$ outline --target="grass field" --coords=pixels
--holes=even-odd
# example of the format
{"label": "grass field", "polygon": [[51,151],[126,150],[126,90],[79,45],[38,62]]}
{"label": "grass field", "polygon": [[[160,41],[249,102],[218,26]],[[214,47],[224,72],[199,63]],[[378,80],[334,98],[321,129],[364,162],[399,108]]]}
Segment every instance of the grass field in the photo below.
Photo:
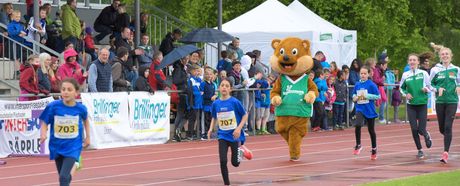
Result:
{"label": "grass field", "polygon": [[418,176],[410,177],[401,179],[391,180],[383,182],[371,183],[365,184],[362,186],[424,186],[443,185],[447,186],[460,185],[460,170],[455,170],[457,171],[444,172],[431,174],[427,174]]}

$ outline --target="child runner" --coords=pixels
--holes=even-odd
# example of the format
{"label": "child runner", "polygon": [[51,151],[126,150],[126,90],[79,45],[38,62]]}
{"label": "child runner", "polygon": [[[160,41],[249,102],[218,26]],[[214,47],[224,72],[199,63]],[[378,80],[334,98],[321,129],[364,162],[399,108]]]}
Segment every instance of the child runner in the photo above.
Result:
{"label": "child runner", "polygon": [[369,79],[369,75],[371,71],[370,67],[364,65],[360,70],[360,81],[356,83],[353,92],[353,101],[357,103],[356,106],[356,120],[355,129],[356,145],[353,152],[354,155],[359,155],[362,149],[361,142],[361,128],[366,121],[368,129],[370,136],[372,145],[371,156],[371,160],[377,160],[377,149],[375,128],[375,119],[378,116],[374,105],[374,100],[380,99],[380,95],[376,84]]}
{"label": "child runner", "polygon": [[[225,185],[230,185],[229,175],[228,177],[227,158],[228,148],[231,147],[231,162],[234,167],[238,167],[243,156],[248,159],[252,159],[252,153],[244,146],[245,136],[242,130],[247,119],[248,115],[240,101],[231,96],[232,84],[229,79],[222,79],[219,88],[221,95],[221,97],[212,103],[212,119],[210,128],[207,135],[209,141],[214,125],[218,124],[218,129],[217,136],[218,134],[220,166],[223,179]],[[241,142],[240,149],[238,147]]]}
{"label": "child runner", "polygon": [[403,73],[401,80],[401,86],[400,90],[403,96],[405,96],[407,100],[407,112],[409,120],[411,127],[412,134],[416,147],[418,151],[417,158],[421,159],[424,158],[424,153],[423,153],[419,135],[423,135],[425,139],[426,147],[429,148],[433,145],[432,144],[431,138],[429,133],[426,129],[427,117],[427,113],[428,93],[431,89],[431,83],[429,80],[429,76],[427,72],[418,68],[419,62],[419,58],[417,54],[409,54],[408,59],[408,63],[410,70]]}
{"label": "child runner", "polygon": [[452,126],[455,115],[457,109],[458,99],[458,95],[460,91],[460,83],[459,68],[451,63],[452,57],[452,51],[448,48],[442,47],[439,52],[439,55],[442,63],[437,65],[431,69],[430,75],[431,83],[436,93],[436,103],[435,108],[439,126],[440,133],[444,135],[444,152],[442,153],[440,161],[443,163],[447,163],[448,158],[448,154],[452,139]]}
{"label": "child runner", "polygon": [[[41,132],[40,143],[44,143],[47,137],[48,125],[50,125],[50,138],[49,142],[50,160],[55,160],[56,165],[59,176],[60,185],[69,186],[72,179],[71,171],[80,156],[83,146],[88,146],[90,142],[89,124],[87,108],[80,103],[77,103],[75,99],[79,94],[79,84],[75,79],[69,78],[62,81],[61,88],[62,100],[57,100],[50,103],[39,117],[41,121]],[[84,126],[85,134],[84,143],[82,146],[83,136],[83,128]]]}

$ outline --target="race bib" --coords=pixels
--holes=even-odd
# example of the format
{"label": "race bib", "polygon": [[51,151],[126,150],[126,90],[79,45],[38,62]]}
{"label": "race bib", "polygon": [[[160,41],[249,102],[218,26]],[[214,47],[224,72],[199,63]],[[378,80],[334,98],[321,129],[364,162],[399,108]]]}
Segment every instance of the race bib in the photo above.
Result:
{"label": "race bib", "polygon": [[79,116],[71,116],[65,115],[67,116],[55,116],[54,119],[54,135],[56,138],[63,139],[72,139],[78,137],[79,133]]}
{"label": "race bib", "polygon": [[234,111],[228,111],[226,112],[221,112],[217,113],[217,116],[219,127],[222,130],[232,130],[236,128],[237,128],[237,123]]}
{"label": "race bib", "polygon": [[370,100],[366,99],[367,93],[368,95],[367,89],[361,89],[357,91],[357,93],[358,99],[357,104],[366,104],[370,102],[368,101]]}

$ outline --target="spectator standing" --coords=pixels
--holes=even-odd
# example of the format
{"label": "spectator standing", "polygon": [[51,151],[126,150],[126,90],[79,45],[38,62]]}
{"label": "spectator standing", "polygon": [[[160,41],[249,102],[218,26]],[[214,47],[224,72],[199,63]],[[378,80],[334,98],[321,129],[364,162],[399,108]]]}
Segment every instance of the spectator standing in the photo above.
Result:
{"label": "spectator standing", "polygon": [[86,27],[85,29],[85,33],[86,33],[84,37],[84,48],[85,52],[89,54],[91,56],[91,60],[93,61],[97,59],[96,50],[94,42],[92,35],[93,30],[92,29],[91,27]]}
{"label": "spectator standing", "polygon": [[[36,95],[40,93],[40,91],[38,85],[38,80],[37,71],[40,67],[39,57],[36,55],[32,55],[28,58],[26,63],[21,65],[20,70],[20,78],[19,82],[20,88],[20,94],[34,94]],[[19,101],[29,101],[38,99],[38,97],[34,96],[32,97],[19,97]]]}
{"label": "spectator standing", "polygon": [[150,68],[150,73],[148,79],[150,85],[154,91],[159,90],[168,90],[171,88],[170,87],[166,82],[166,77],[164,73],[161,69],[156,69],[157,66],[160,65],[161,61],[163,60],[163,56],[161,52],[160,51],[156,51],[154,56],[153,63],[151,63]]}
{"label": "spectator standing", "polygon": [[118,7],[121,3],[121,1],[119,0],[113,0],[112,4],[111,5],[104,8],[96,19],[93,27],[99,34],[95,36],[95,43],[97,44],[108,35],[113,33],[115,29],[115,24],[118,13]]}
{"label": "spectator standing", "polygon": [[154,60],[154,55],[155,51],[157,51],[156,47],[150,46],[149,43],[149,36],[144,34],[141,39],[141,43],[138,48],[143,49],[144,53],[143,55],[139,55],[138,58],[139,66],[144,66],[149,67]]}
{"label": "spectator standing", "polygon": [[2,7],[2,10],[0,12],[0,23],[2,23],[6,25],[8,25],[10,22],[11,21],[10,16],[13,12],[13,7],[12,3],[4,3]]}
{"label": "spectator standing", "polygon": [[[147,26],[149,15],[148,13],[144,12],[143,11],[140,15],[140,33],[141,35],[145,35],[147,30]],[[135,28],[135,21],[137,20],[133,19],[130,24],[129,27],[136,31]]]}
{"label": "spectator standing", "polygon": [[69,42],[73,43],[74,46],[78,46],[78,39],[80,36],[82,32],[80,21],[76,13],[76,8],[77,4],[76,0],[67,0],[67,4],[66,4],[61,7],[62,15],[62,21],[63,27],[62,34],[62,38],[65,42],[69,41]]}
{"label": "spectator standing", "polygon": [[114,92],[118,92],[132,90],[131,87],[131,83],[127,78],[128,74],[130,70],[128,65],[127,62],[129,54],[128,53],[128,49],[125,47],[119,47],[117,50],[117,56],[112,62],[112,70],[113,86],[113,90]]}
{"label": "spectator standing", "polygon": [[240,39],[238,37],[234,37],[234,40],[233,38],[232,43],[230,43],[227,49],[227,52],[231,53],[235,53],[237,57],[236,58],[236,59],[241,60],[241,58],[242,58],[244,54],[243,50],[239,47],[240,45]]}
{"label": "spectator standing", "polygon": [[196,135],[195,126],[196,121],[200,121],[200,117],[202,108],[202,104],[203,100],[201,86],[202,81],[200,77],[199,76],[201,69],[197,64],[193,64],[190,68],[190,77],[188,81],[188,92],[190,92],[191,96],[189,100],[191,108],[188,120],[188,131],[187,135],[190,140],[196,139]]}
{"label": "spectator standing", "polygon": [[[336,98],[334,103],[333,106],[333,115],[334,115],[333,119],[335,126],[335,128],[339,130],[344,130],[343,121],[345,110],[345,105],[347,98],[347,88],[348,90],[346,83],[346,74],[342,71],[338,71],[337,74],[337,79],[335,83],[334,84],[334,89],[336,94]],[[333,77],[335,76],[330,76]]]}
{"label": "spectator standing", "polygon": [[170,32],[168,33],[162,41],[160,45],[159,49],[163,54],[165,56],[175,48],[174,42],[175,42],[181,39],[182,37],[182,32],[180,29],[176,28],[177,29],[174,29],[172,33]]}
{"label": "spectator standing", "polygon": [[141,66],[140,68],[139,66],[139,77],[136,81],[135,87],[134,90],[137,91],[144,91],[152,93],[154,92],[151,87],[148,81],[149,73],[150,75],[150,70],[149,68],[145,66]]}
{"label": "spectator standing", "polygon": [[129,15],[126,11],[126,7],[124,4],[120,4],[118,7],[118,13],[115,22],[115,30],[114,34],[116,38],[120,37],[121,35],[120,33],[122,32],[124,28],[128,27],[129,29],[130,19],[131,19]]}
{"label": "spectator standing", "polygon": [[47,37],[46,34],[46,11],[45,7],[41,6],[39,10],[39,23],[36,23],[35,24],[33,16],[29,21],[28,26],[26,31],[27,35],[26,40],[31,41],[35,40],[35,34],[39,34],[40,38],[40,43],[45,44],[46,44]]}
{"label": "spectator standing", "polygon": [[128,27],[124,27],[122,34],[121,32],[121,37],[116,39],[115,44],[116,48],[125,47],[128,51],[128,58],[126,62],[128,62],[126,64],[130,71],[127,77],[126,78],[133,83],[134,80],[134,83],[136,78],[137,80],[137,65],[134,60],[135,56],[144,54],[144,51],[141,49],[134,49],[131,45],[129,40],[131,36],[131,31]]}
{"label": "spectator standing", "polygon": [[[21,13],[19,10],[14,10],[12,14],[12,18],[11,22],[7,25],[8,35],[11,38],[21,44],[26,44],[25,41],[24,37],[27,35],[23,25],[20,23]],[[17,63],[22,62],[22,59],[19,59],[21,55],[21,46],[18,44],[12,43],[11,42],[9,46],[8,46],[10,50],[10,55],[9,53],[10,58],[14,58]],[[16,50],[16,52],[13,51]]]}
{"label": "spectator standing", "polygon": [[186,91],[188,86],[187,83],[187,73],[185,69],[185,67],[187,64],[189,60],[189,56],[185,56],[179,61],[181,62],[176,62],[174,65],[174,69],[172,73],[172,76],[173,84],[177,86],[177,90],[180,90],[184,92],[179,92],[179,103],[177,107],[177,113],[174,124],[175,124],[175,133],[174,140],[180,142],[181,140],[181,132],[182,128],[186,122],[188,114],[189,107],[188,100],[190,97],[185,91]]}
{"label": "spectator standing", "polygon": [[48,24],[46,29],[48,38],[46,45],[47,46],[56,51],[60,53],[64,51],[64,43],[62,40],[62,34],[61,36],[62,30],[62,26],[63,28],[61,17],[61,12],[62,11],[58,10],[56,12],[56,17],[54,21],[52,23]]}
{"label": "spectator standing", "polygon": [[59,93],[60,91],[60,87],[61,79],[58,78],[57,74],[59,67],[60,63],[59,60],[55,57],[51,57],[51,62],[52,60],[50,67],[49,74],[48,72],[50,82],[51,84],[51,93]]}
{"label": "spectator standing", "polygon": [[205,68],[204,80],[201,84],[201,89],[203,92],[203,108],[205,120],[204,125],[201,132],[202,136],[201,135],[201,140],[207,139],[207,131],[209,131],[209,129],[212,118],[211,112],[212,104],[217,98],[217,94],[216,92],[217,86],[213,83],[212,78],[213,80],[213,70],[210,68]]}
{"label": "spectator standing", "polygon": [[58,78],[62,80],[69,77],[70,78],[74,78],[81,85],[83,85],[88,75],[80,66],[77,61],[77,59],[78,53],[72,48],[70,48],[64,51],[64,59],[67,61],[59,68],[58,73]]}
{"label": "spectator standing", "polygon": [[51,69],[50,64],[51,66],[51,56],[47,53],[42,53],[39,55],[40,67],[37,71],[38,79],[38,85],[40,90],[42,90],[42,92],[46,94],[51,92],[51,83],[49,77],[49,73]]}
{"label": "spectator standing", "polygon": [[112,68],[111,64],[109,62],[109,52],[107,48],[104,48],[99,51],[98,59],[97,60],[93,61],[89,68],[89,72],[88,83],[89,92],[113,92],[113,87]]}

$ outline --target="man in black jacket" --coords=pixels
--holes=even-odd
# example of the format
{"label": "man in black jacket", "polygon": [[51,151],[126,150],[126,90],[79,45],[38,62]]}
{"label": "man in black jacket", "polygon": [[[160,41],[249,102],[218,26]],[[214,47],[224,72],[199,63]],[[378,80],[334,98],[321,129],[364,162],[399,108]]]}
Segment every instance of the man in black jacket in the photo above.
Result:
{"label": "man in black jacket", "polygon": [[115,29],[115,24],[118,13],[118,7],[121,3],[120,0],[113,0],[113,2],[111,5],[104,8],[96,19],[93,26],[95,31],[99,32],[99,34],[94,37],[94,40],[96,44],[97,44],[108,35],[112,33]]}
{"label": "man in black jacket", "polygon": [[175,84],[176,85],[178,90],[185,91],[180,93],[179,94],[179,103],[177,107],[177,113],[174,124],[175,124],[176,131],[175,129],[174,141],[175,140],[179,142],[181,141],[181,135],[180,137],[181,130],[188,118],[187,115],[187,110],[189,100],[191,96],[188,95],[187,90],[187,73],[185,69],[185,67],[187,64],[189,60],[189,56],[186,56],[179,61],[181,62],[177,62],[174,64],[173,77],[173,84]]}
{"label": "man in black jacket", "polygon": [[172,33],[170,32],[168,33],[162,41],[160,45],[159,51],[160,50],[163,54],[163,56],[165,56],[175,48],[174,43],[176,41],[180,40],[182,36],[182,32],[180,29],[176,28]]}

